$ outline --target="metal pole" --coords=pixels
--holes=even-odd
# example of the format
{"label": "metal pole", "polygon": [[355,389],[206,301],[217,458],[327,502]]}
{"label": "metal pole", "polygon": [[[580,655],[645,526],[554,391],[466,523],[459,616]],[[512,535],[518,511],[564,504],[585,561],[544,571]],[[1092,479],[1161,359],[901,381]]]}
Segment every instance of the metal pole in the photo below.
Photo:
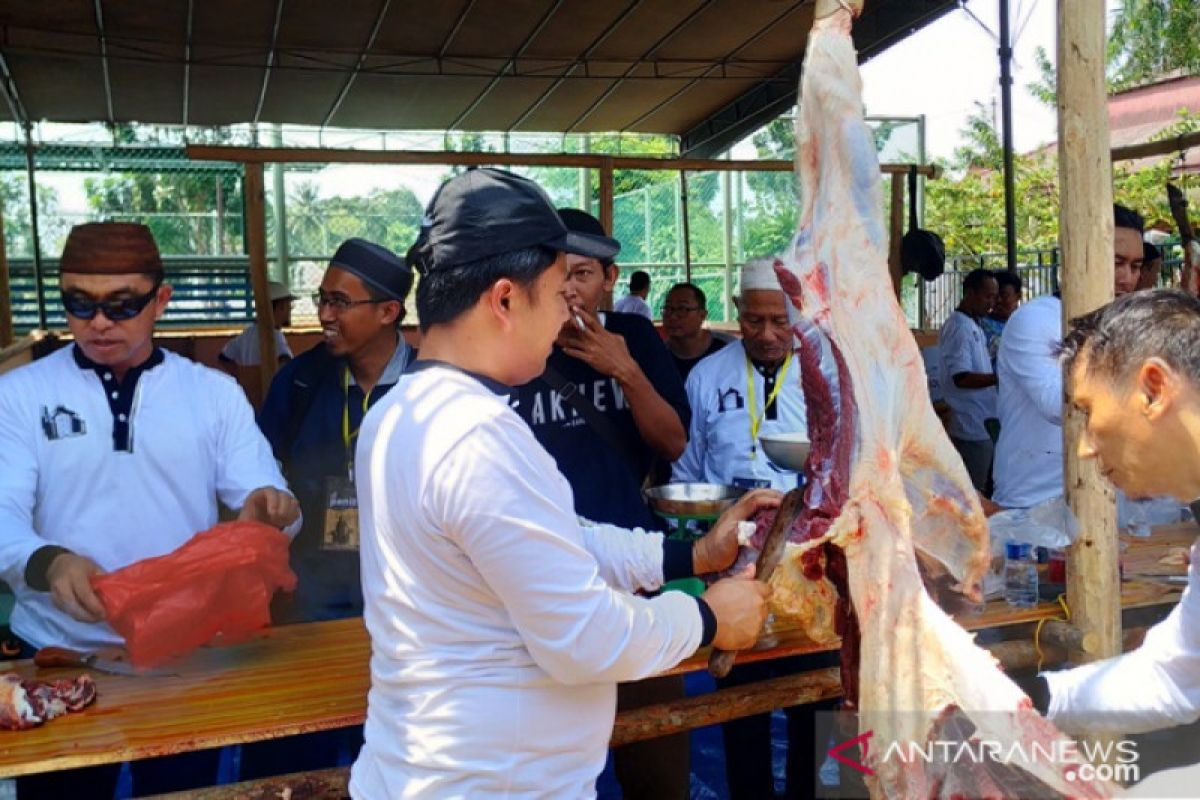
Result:
{"label": "metal pole", "polygon": [[27,175],[30,207],[31,233],[33,252],[33,265],[36,302],[39,328],[45,329],[47,325],[42,257],[41,252],[34,154],[31,131],[32,126],[28,121],[25,125]]}
{"label": "metal pole", "polygon": [[679,174],[680,178],[680,196],[679,209],[681,225],[681,233],[683,264],[685,271],[685,281],[691,282],[690,229],[688,217],[688,185],[685,171],[681,170]]}
{"label": "metal pole", "polygon": [[[740,183],[741,173],[724,172],[721,176],[722,186],[724,221],[724,239],[723,258],[724,262],[722,286],[722,297],[726,299],[729,295],[733,262],[733,248],[734,224],[731,182],[735,174]],[[726,321],[728,314],[721,321]]]}
{"label": "metal pole", "polygon": [[1015,272],[1017,261],[1015,221],[1015,202],[1011,92],[1012,82],[1011,67],[1012,51],[1010,39],[1009,10],[1009,0],[999,0],[1000,18],[1000,76],[1003,156],[1004,160],[1005,221],[1006,233],[1007,269]]}
{"label": "metal pole", "polygon": [[[289,252],[286,222],[285,178],[283,164],[275,163],[272,168],[274,203],[273,211],[276,236],[276,260],[275,269],[271,271],[273,277],[290,287],[289,270]],[[273,145],[281,147],[283,143],[282,125],[277,124],[272,127]]]}

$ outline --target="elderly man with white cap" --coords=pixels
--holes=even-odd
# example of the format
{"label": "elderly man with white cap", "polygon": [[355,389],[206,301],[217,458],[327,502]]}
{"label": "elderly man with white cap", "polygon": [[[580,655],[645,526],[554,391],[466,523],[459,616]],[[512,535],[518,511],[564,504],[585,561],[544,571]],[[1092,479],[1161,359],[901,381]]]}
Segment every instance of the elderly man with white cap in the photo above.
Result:
{"label": "elderly man with white cap", "polygon": [[[671,480],[787,490],[798,486],[798,473],[780,469],[768,461],[758,441],[763,433],[807,433],[806,408],[800,382],[800,363],[795,353],[785,297],[775,272],[773,259],[759,257],[743,265],[737,307],[741,338],[702,360],[692,370],[685,385],[692,413],[688,446],[674,466]],[[769,715],[764,714],[732,721],[722,726],[731,799],[775,797]],[[814,706],[788,707],[787,797],[811,795],[814,764]],[[739,685],[828,664],[796,659],[785,659],[733,667],[729,677],[718,682],[722,687]]]}
{"label": "elderly man with white cap", "polygon": [[702,482],[745,487],[770,487],[785,491],[797,485],[797,473],[780,469],[766,459],[758,440],[766,432],[786,433],[807,432],[806,410],[799,378],[800,365],[794,351],[785,298],[769,258],[749,260],[742,268],[740,296],[736,297],[741,338],[698,363],[689,375],[686,388],[692,414],[687,449],[674,465],[673,482]]}

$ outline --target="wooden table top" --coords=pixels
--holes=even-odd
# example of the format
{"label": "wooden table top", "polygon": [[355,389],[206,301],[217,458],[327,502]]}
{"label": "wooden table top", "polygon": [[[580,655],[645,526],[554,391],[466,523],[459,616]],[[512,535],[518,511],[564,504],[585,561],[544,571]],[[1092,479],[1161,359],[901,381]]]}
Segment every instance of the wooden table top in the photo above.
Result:
{"label": "wooden table top", "polygon": [[[257,639],[234,647],[202,649],[172,669],[178,674],[159,677],[114,676],[90,670],[99,694],[93,706],[29,731],[0,732],[0,777],[125,761],[355,725],[364,721],[368,685],[369,640],[360,618],[273,628]],[[1158,566],[1158,558],[1170,547],[1191,545],[1195,528],[1177,526],[1156,531],[1150,540],[1129,540],[1125,572],[1184,574],[1187,568]],[[1034,609],[1010,609],[1002,602],[991,602],[982,613],[959,619],[969,629],[1019,624],[1057,615],[1058,607],[1047,602]],[[773,646],[739,655],[744,662],[829,650],[779,625]],[[1128,608],[1175,602],[1180,589],[1151,582],[1127,581],[1123,586],[1123,605]],[[79,674],[80,669],[37,670],[30,661],[17,661],[10,667],[22,676],[50,678]],[[707,648],[669,671],[669,675],[707,669]]]}

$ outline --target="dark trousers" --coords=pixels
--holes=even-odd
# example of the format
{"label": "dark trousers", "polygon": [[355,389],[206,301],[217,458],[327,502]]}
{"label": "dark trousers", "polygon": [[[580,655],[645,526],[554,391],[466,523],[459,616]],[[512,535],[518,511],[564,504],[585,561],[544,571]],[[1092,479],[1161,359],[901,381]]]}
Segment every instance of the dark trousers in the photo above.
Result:
{"label": "dark trousers", "polygon": [[[134,796],[139,797],[211,786],[216,783],[220,749],[211,749],[131,762]],[[94,798],[98,800],[112,800],[120,774],[121,763],[17,777],[17,795],[20,800],[57,800],[61,798]]]}
{"label": "dark trousers", "polygon": [[256,742],[243,745],[239,778],[243,781],[259,779],[277,775],[328,768],[350,764],[356,759],[364,741],[362,725],[355,727],[324,731]]}
{"label": "dark trousers", "polygon": [[[760,714],[723,723],[722,732],[730,800],[767,800],[776,797],[772,763],[772,747],[769,714]],[[837,701],[831,700],[809,705],[789,707],[783,710],[787,721],[786,774],[785,798],[811,798],[814,794],[818,770],[824,758],[818,758],[815,719],[816,712],[833,708]],[[764,661],[734,667],[728,677],[717,681],[718,688],[723,689],[837,664],[834,653]]]}
{"label": "dark trousers", "polygon": [[[615,773],[625,800],[688,800],[690,784],[690,737],[685,732],[622,746],[613,751]],[[686,694],[682,675],[619,684],[617,688],[619,711],[680,699]]]}

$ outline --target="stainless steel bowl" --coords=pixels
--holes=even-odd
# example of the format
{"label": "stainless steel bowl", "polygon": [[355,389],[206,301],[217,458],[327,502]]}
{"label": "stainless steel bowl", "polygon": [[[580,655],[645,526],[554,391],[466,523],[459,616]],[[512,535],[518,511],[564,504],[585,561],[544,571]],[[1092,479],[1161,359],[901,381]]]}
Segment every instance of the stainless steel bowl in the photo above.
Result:
{"label": "stainless steel bowl", "polygon": [[786,433],[762,435],[759,440],[763,450],[770,461],[780,468],[798,472],[803,469],[811,448],[811,444],[806,434],[802,433]]}
{"label": "stainless steel bowl", "polygon": [[665,517],[716,518],[746,492],[744,488],[703,483],[673,483],[644,490],[644,494],[652,510]]}

